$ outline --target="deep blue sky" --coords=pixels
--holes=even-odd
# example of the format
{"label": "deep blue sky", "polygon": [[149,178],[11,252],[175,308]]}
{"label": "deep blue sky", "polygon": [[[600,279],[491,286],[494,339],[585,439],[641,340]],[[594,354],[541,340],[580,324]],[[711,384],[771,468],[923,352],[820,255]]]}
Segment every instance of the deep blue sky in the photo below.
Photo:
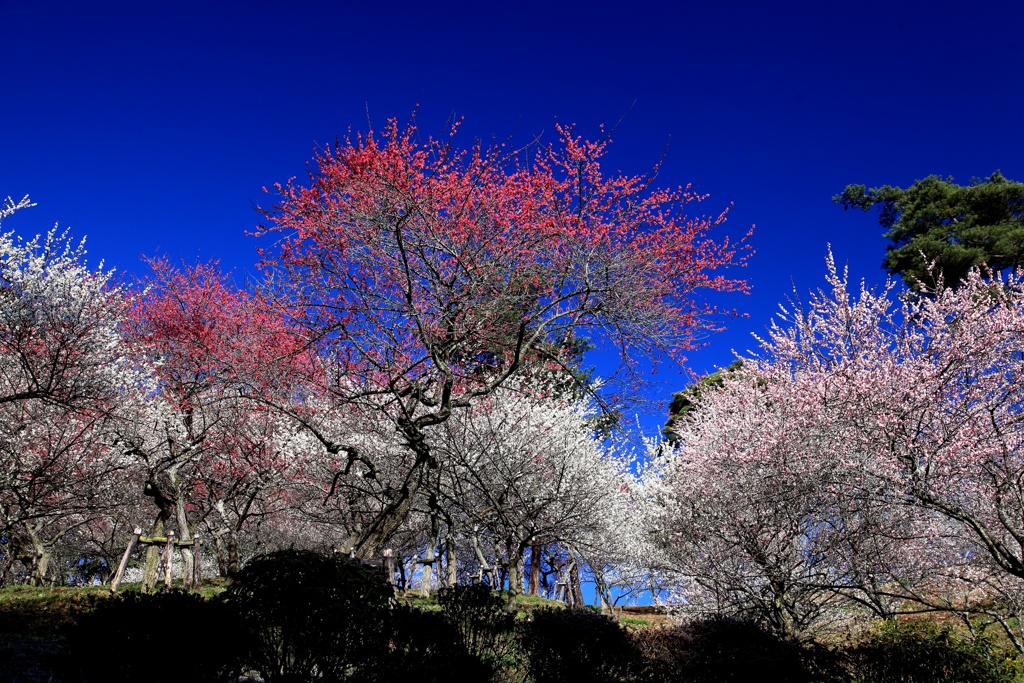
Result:
{"label": "deep blue sky", "polygon": [[[144,272],[139,255],[161,253],[189,261],[218,258],[240,276],[254,270],[254,204],[267,201],[260,188],[302,174],[315,146],[366,126],[367,109],[377,128],[391,116],[405,121],[418,101],[421,128],[440,134],[449,115],[464,116],[463,141],[515,134],[521,142],[541,133],[552,138],[554,120],[578,123],[578,132],[590,135],[630,111],[617,131],[609,165],[634,173],[648,169],[671,142],[660,182],[672,186],[690,182],[711,196],[703,210],[712,214],[734,201],[728,225],[735,234],[756,223],[748,277],[754,293],[722,300],[749,313],[691,357],[690,368],[705,373],[747,348],[794,286],[802,293],[822,282],[827,242],[855,276],[881,283],[885,244],[874,216],[845,212],[830,200],[849,183],[906,185],[929,174],[951,175],[962,183],[1000,168],[1011,179],[1024,180],[1024,2],[771,2],[463,3],[98,3],[0,2],[4,33],[0,46],[0,196],[30,194],[38,204],[4,225],[28,236],[59,223],[88,238],[90,258],[127,273]],[[687,378],[665,367],[650,395],[660,403]],[[662,419],[657,407],[645,423]]]}

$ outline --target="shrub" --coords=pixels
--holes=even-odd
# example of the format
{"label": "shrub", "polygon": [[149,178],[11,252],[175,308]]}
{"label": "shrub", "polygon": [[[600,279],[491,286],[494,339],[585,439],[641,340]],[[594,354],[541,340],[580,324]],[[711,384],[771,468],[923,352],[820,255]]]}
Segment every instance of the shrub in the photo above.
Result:
{"label": "shrub", "polygon": [[986,638],[971,639],[925,619],[901,622],[887,622],[873,630],[867,639],[843,653],[847,675],[865,683],[1009,683],[1014,681],[1019,669],[1015,661],[1007,658]]}
{"label": "shrub", "polygon": [[317,681],[378,681],[386,670],[386,657],[390,643],[390,611],[393,592],[381,575],[345,558],[295,550],[286,550],[255,558],[240,571],[223,595],[225,603],[243,625],[241,660],[244,669],[254,670],[268,683],[283,683]]}
{"label": "shrub", "polygon": [[539,683],[571,680],[597,683],[619,681],[628,675],[634,660],[634,650],[627,634],[614,618],[585,609],[544,608],[534,612],[531,620],[523,625],[522,645],[528,657],[528,671],[533,680]]}
{"label": "shrub", "polygon": [[468,652],[478,659],[491,674],[504,667],[514,667],[516,658],[515,627],[515,615],[508,610],[506,598],[485,585],[459,585],[440,589],[437,594],[437,600],[444,618],[459,634]]}
{"label": "shrub", "polygon": [[208,601],[195,594],[173,590],[154,594],[124,593],[115,597],[96,600],[93,610],[81,615],[68,633],[68,680],[75,680],[74,673],[82,680],[108,683],[146,681],[154,683],[192,681],[199,683],[222,680],[235,660],[235,643],[230,636],[234,631],[230,616],[218,601]]}
{"label": "shrub", "polygon": [[810,675],[804,662],[802,648],[780,639],[754,622],[727,618],[713,617],[682,623],[671,628],[638,630],[630,635],[638,652],[636,680],[660,683],[691,683],[769,680],[785,683],[810,680]]}
{"label": "shrub", "polygon": [[392,613],[392,641],[387,668],[393,681],[416,681],[422,683],[450,683],[454,681],[472,683],[489,680],[493,672],[491,667],[469,652],[463,642],[460,632],[441,614],[399,604]]}

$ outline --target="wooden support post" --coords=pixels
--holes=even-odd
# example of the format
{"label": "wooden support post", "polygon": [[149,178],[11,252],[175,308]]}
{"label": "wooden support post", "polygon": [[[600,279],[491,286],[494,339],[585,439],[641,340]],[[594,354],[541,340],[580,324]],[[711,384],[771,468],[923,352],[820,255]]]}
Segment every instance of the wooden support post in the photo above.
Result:
{"label": "wooden support post", "polygon": [[174,538],[174,532],[173,530],[168,533],[167,541],[163,553],[163,557],[162,559],[165,565],[165,578],[164,582],[165,588],[170,589],[172,586],[172,573]]}
{"label": "wooden support post", "polygon": [[132,539],[127,547],[116,572],[111,582],[110,589],[111,594],[115,594],[122,579],[130,557],[136,546],[142,533],[142,529],[135,526]]}
{"label": "wooden support post", "polygon": [[394,558],[392,549],[383,549],[384,569],[387,581],[393,588],[395,585],[395,569]]}
{"label": "wooden support post", "polygon": [[202,542],[198,535],[193,538],[194,563],[193,568],[193,580],[192,584],[194,590],[198,590],[201,586],[202,575],[201,564],[202,562],[201,547]]}

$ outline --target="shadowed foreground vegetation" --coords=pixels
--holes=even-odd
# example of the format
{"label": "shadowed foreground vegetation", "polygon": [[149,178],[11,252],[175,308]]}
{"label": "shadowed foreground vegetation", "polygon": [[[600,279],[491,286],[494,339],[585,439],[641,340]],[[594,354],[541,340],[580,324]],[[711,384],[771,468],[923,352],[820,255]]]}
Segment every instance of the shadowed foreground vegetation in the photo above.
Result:
{"label": "shadowed foreground vegetation", "polygon": [[985,636],[973,638],[929,621],[888,622],[842,644],[799,644],[782,640],[757,623],[723,618],[692,621],[663,628],[627,627],[609,615],[524,599],[512,612],[505,596],[484,586],[460,586],[441,590],[431,599],[397,601],[378,573],[340,558],[287,550],[258,558],[248,564],[228,587],[210,587],[202,594],[173,590],[150,595],[127,591],[113,598],[102,588],[48,589],[17,587],[0,590],[0,680],[13,682],[234,681],[244,676],[272,683],[315,681],[468,681],[686,683],[707,681],[878,682],[1008,682],[1022,680],[1019,663]]}

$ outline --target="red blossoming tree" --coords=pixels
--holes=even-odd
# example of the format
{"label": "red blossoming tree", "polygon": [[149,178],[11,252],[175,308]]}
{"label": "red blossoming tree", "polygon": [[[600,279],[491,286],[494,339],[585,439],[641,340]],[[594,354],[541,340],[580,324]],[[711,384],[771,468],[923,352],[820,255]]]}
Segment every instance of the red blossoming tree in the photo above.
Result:
{"label": "red blossoming tree", "polygon": [[[654,172],[645,176],[604,173],[600,165],[609,141],[589,142],[573,135],[571,127],[558,126],[559,143],[511,154],[500,145],[459,150],[451,139],[421,141],[414,123],[402,129],[392,120],[384,132],[353,136],[315,155],[308,187],[292,182],[276,187],[281,196],[258,233],[277,240],[263,261],[282,304],[295,315],[320,363],[307,379],[309,391],[335,405],[360,404],[386,415],[415,457],[386,504],[358,533],[353,545],[360,556],[375,556],[407,515],[427,468],[437,465],[426,440],[427,431],[531,366],[565,366],[565,352],[579,335],[619,351],[626,365],[644,355],[663,352],[679,359],[715,326],[715,307],[696,298],[699,290],[744,291],[745,281],[725,278],[720,269],[744,262],[744,247],[709,235],[726,217],[688,217],[684,208],[702,198],[688,188],[660,189],[653,187]],[[296,411],[330,453],[346,455],[350,463],[364,458],[357,445],[346,442],[346,436],[317,429],[316,415],[303,416]]]}
{"label": "red blossoming tree", "polygon": [[[290,463],[278,460],[274,446],[276,415],[269,415],[265,403],[246,398],[252,385],[259,385],[264,395],[288,395],[289,378],[303,374],[296,365],[304,358],[299,338],[259,298],[231,286],[214,264],[176,270],[163,261],[152,261],[154,273],[145,295],[134,303],[125,322],[125,335],[140,364],[149,367],[154,385],[150,391],[137,396],[135,408],[121,424],[119,440],[141,466],[144,494],[152,499],[157,511],[151,530],[154,536],[164,536],[173,526],[180,540],[189,542],[200,519],[214,532],[223,566],[236,566],[238,561],[237,534],[246,520],[271,504],[267,500],[289,470]],[[158,548],[150,546],[143,588],[152,588],[156,578]],[[183,552],[187,564],[191,562],[191,550]]]}

